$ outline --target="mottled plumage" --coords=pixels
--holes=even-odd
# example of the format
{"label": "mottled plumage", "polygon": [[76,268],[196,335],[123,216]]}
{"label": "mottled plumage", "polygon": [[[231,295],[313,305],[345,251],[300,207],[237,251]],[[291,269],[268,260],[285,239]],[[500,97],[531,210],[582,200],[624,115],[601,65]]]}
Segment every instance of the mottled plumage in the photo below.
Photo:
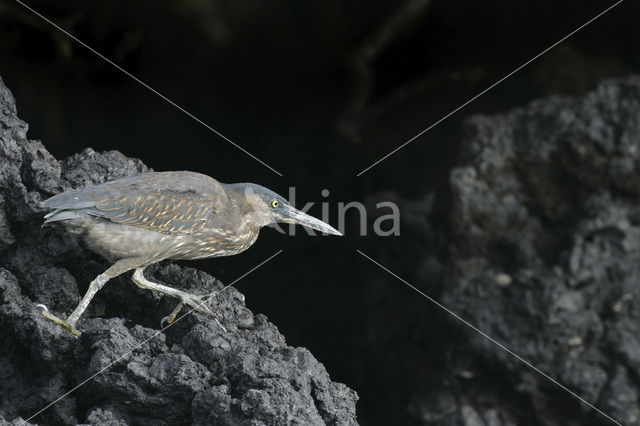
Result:
{"label": "mottled plumage", "polygon": [[44,315],[78,334],[74,324],[88,305],[92,297],[109,279],[135,268],[134,282],[141,287],[160,291],[181,299],[186,304],[203,313],[212,313],[199,298],[181,291],[147,281],[142,274],[144,267],[165,259],[194,259],[232,255],[244,251],[256,241],[261,227],[277,222],[299,223],[320,231],[340,235],[340,233],[326,224],[293,208],[284,198],[266,188],[251,183],[223,184],[208,176],[192,172],[182,171],[178,172],[152,172],[61,193],[44,201],[41,206],[54,210],[45,216],[45,223],[61,222],[72,232],[82,236],[90,248],[115,263],[91,283],[89,290],[76,309],[65,322],[45,310]]}

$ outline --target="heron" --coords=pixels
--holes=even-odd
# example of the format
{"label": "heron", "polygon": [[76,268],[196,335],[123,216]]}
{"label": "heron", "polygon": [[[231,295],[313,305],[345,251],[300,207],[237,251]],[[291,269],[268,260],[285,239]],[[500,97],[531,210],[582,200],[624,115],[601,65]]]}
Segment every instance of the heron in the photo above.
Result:
{"label": "heron", "polygon": [[144,277],[144,268],[166,259],[189,260],[235,255],[246,250],[255,243],[262,227],[277,223],[299,224],[323,233],[341,236],[340,232],[324,222],[294,208],[285,198],[262,186],[251,183],[224,184],[204,174],[187,171],[166,172],[149,172],[64,192],[42,201],[41,207],[52,210],[46,214],[44,224],[61,223],[69,232],[79,235],[91,250],[101,255],[111,262],[111,266],[93,280],[77,306],[65,320],[56,316],[44,305],[40,305],[44,316],[77,336],[82,334],[75,325],[95,295],[109,280],[133,269],[132,281],[140,288],[156,291],[180,300],[178,306],[165,320],[172,323],[184,305],[197,312],[216,317],[205,303],[204,297],[151,281]]}

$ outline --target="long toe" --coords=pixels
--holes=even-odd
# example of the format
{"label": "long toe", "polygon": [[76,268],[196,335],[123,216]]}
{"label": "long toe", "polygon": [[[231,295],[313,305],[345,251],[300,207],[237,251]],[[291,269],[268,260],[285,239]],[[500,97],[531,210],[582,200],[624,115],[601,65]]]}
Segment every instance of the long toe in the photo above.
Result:
{"label": "long toe", "polygon": [[163,327],[166,322],[167,326],[173,323],[176,319],[178,315],[181,311],[184,305],[185,304],[181,303],[172,311],[172,313],[165,317],[161,319],[161,327]]}
{"label": "long toe", "polygon": [[42,304],[39,304],[36,306],[42,309],[41,313],[44,317],[57,324],[62,326],[75,336],[79,336],[82,334],[77,330],[74,325],[67,322],[67,321],[63,320],[50,312],[46,305]]}
{"label": "long toe", "polygon": [[186,300],[183,300],[183,303],[189,306],[198,312],[216,318],[219,316],[211,310],[205,303],[205,297],[189,295]]}
{"label": "long toe", "polygon": [[197,310],[201,313],[211,316],[216,316],[216,315],[206,304],[202,297],[196,297],[195,300],[196,305],[200,308]]}

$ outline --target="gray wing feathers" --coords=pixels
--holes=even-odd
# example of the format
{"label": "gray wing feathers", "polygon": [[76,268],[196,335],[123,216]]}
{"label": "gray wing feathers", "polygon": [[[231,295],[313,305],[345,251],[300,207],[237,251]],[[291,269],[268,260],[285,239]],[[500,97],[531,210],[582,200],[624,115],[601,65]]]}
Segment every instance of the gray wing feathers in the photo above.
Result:
{"label": "gray wing feathers", "polygon": [[208,176],[191,172],[151,172],[102,184],[61,193],[42,202],[42,206],[56,210],[45,216],[45,223],[68,220],[90,216],[97,216],[116,222],[169,233],[189,233],[202,228],[215,211],[214,206],[215,202],[226,196],[226,192],[221,184]]}
{"label": "gray wing feathers", "polygon": [[62,193],[43,201],[41,204],[42,207],[56,209],[80,209],[95,206],[95,202],[88,198],[89,193],[84,193],[80,190],[75,190]]}
{"label": "gray wing feathers", "polygon": [[79,209],[94,206],[95,202],[101,200],[104,196],[105,191],[113,194],[120,193],[129,193],[139,191],[159,192],[166,191],[179,193],[188,192],[200,194],[221,194],[225,188],[216,180],[206,175],[199,173],[184,171],[176,172],[149,172],[130,177],[119,179],[101,184],[67,191],[52,197],[42,202],[43,207],[58,209]]}

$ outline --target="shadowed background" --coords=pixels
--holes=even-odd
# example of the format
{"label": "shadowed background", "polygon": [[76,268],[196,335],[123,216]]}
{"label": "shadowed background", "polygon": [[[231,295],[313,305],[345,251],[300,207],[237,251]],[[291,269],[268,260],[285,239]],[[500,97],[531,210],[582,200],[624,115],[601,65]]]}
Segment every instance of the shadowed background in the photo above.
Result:
{"label": "shadowed background", "polygon": [[[375,201],[388,200],[419,204],[429,192],[442,187],[455,160],[463,122],[470,114],[499,112],[550,94],[578,95],[594,88],[602,78],[627,76],[639,71],[637,3],[626,2],[387,160],[357,178],[357,173],[613,3],[604,1],[522,2],[411,1],[407,2],[263,1],[189,0],[175,3],[135,2],[81,4],[67,1],[51,2],[33,1],[30,5],[282,173],[280,177],[153,94],[16,3],[8,1],[0,3],[0,74],[16,98],[20,117],[30,124],[29,138],[40,139],[58,160],[88,147],[98,151],[115,149],[142,160],[155,170],[191,170],[206,173],[223,182],[257,182],[287,197],[289,186],[296,186],[296,206],[315,201],[308,213],[321,216],[320,202],[329,202],[330,224],[337,226],[337,202],[360,201],[368,205],[369,234],[376,214]],[[411,394],[428,385],[428,377],[414,375],[416,369],[437,371],[447,364],[438,342],[450,337],[438,326],[443,317],[436,308],[361,258],[354,250],[364,250],[413,282],[423,246],[419,237],[406,232],[397,237],[358,236],[359,219],[353,210],[348,216],[345,238],[311,238],[299,227],[295,239],[265,229],[255,246],[242,255],[195,263],[224,282],[230,282],[281,248],[283,254],[237,284],[252,311],[263,313],[280,328],[290,344],[307,347],[326,366],[332,378],[345,383],[360,393],[359,420],[364,424],[418,421],[408,407]]]}

